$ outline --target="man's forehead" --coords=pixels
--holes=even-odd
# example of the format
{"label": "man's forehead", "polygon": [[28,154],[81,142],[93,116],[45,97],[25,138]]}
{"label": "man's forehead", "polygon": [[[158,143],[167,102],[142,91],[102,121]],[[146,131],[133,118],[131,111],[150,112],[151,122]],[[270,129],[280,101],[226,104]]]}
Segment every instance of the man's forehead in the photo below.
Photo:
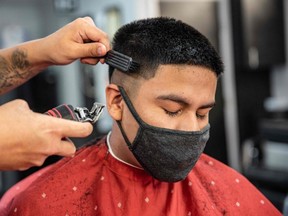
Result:
{"label": "man's forehead", "polygon": [[212,83],[217,82],[217,77],[216,73],[207,68],[201,66],[189,65],[160,65],[157,69],[155,75],[155,76],[150,79],[145,80],[145,82],[157,85],[158,84],[166,84],[170,86],[171,85],[178,84],[193,83],[198,81],[201,82],[207,81]]}
{"label": "man's forehead", "polygon": [[150,94],[162,99],[170,99],[175,101],[178,100],[178,101],[182,100],[183,102],[191,100],[191,97],[195,97],[200,96],[209,99],[212,104],[215,96],[217,83],[217,78],[216,74],[209,70],[205,68],[198,67],[192,66],[185,67],[172,65],[165,65],[160,67],[159,67],[155,77],[148,80],[143,81],[139,87],[139,92],[140,90],[142,96],[145,95]]}

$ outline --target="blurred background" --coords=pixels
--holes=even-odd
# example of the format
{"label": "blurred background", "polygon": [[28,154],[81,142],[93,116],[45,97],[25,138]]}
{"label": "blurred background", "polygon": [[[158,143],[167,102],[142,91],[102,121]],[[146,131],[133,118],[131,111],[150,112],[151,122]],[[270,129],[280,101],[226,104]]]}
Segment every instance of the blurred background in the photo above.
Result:
{"label": "blurred background", "polygon": [[[216,99],[217,104],[211,114],[211,137],[205,151],[209,155],[236,169],[249,179],[282,212],[285,198],[288,193],[288,70],[287,62],[288,6],[287,0],[104,0],[0,0],[0,47],[4,48],[12,46],[22,42],[47,36],[78,17],[89,16],[93,18],[96,25],[108,33],[111,39],[116,30],[122,25],[136,19],[162,15],[180,19],[195,27],[207,37],[219,52],[225,64],[225,72],[219,81]],[[104,65],[91,66],[81,65],[78,61],[66,66],[52,66],[19,88],[0,97],[0,105],[16,98],[21,98],[26,100],[34,111],[42,113],[62,103],[67,103],[75,106],[84,106],[90,109],[95,101],[105,103],[105,87],[108,82],[108,67]],[[0,196],[16,182],[40,168],[32,168],[23,172],[12,171],[6,172],[0,172]],[[105,112],[95,126],[93,134],[86,139],[74,139],[75,144],[79,147],[94,137],[106,134],[110,129],[112,121]],[[49,157],[44,166],[57,161],[58,157]]]}

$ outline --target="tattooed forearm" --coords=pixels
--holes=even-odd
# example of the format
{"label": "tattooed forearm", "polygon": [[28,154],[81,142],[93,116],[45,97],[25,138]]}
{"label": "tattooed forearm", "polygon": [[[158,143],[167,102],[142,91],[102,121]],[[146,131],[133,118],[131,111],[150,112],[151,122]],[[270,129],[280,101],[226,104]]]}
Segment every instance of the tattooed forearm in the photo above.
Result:
{"label": "tattooed forearm", "polygon": [[33,76],[29,62],[27,59],[27,52],[24,50],[17,49],[12,52],[12,53],[10,57],[6,58],[0,55],[0,94],[1,94],[21,84]]}

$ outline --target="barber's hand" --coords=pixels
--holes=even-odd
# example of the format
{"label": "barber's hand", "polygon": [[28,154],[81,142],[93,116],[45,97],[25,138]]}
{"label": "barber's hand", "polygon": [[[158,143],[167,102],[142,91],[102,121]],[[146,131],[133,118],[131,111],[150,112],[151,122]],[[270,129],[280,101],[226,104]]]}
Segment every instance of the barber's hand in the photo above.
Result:
{"label": "barber's hand", "polygon": [[34,166],[41,166],[49,155],[72,156],[75,152],[75,146],[71,142],[61,139],[65,137],[84,137],[89,135],[92,131],[92,125],[89,123],[81,123],[79,122],[56,118],[34,112],[30,110],[28,104],[22,100],[15,100],[0,106],[0,170],[24,170]]}
{"label": "barber's hand", "polygon": [[[75,60],[80,58],[82,63],[92,64],[96,64],[99,62],[99,58],[94,57],[100,57],[105,55],[108,50],[110,50],[110,43],[107,34],[95,26],[95,25],[91,17],[86,17],[84,18],[79,18],[68,24],[60,29],[54,33],[42,39],[43,40],[41,46],[43,46],[43,50],[49,55],[49,60],[51,64],[62,65],[71,63]],[[101,62],[104,63],[104,59],[101,59]]]}

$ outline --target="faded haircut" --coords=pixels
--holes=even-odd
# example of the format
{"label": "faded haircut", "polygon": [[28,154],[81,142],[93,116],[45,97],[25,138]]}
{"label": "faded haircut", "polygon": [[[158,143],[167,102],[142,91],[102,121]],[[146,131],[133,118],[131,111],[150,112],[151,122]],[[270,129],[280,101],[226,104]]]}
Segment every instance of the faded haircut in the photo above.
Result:
{"label": "faded haircut", "polygon": [[[133,58],[133,60],[140,64],[140,68],[132,73],[126,73],[131,76],[136,77],[140,76],[145,79],[149,79],[155,76],[156,71],[159,65],[177,64],[180,65],[190,65],[201,66],[209,69],[215,73],[218,78],[223,72],[223,62],[218,54],[207,38],[194,28],[191,26],[179,20],[173,18],[163,17],[158,17],[156,18],[151,18],[134,21],[119,28],[115,34],[112,43],[113,49]],[[111,79],[114,69],[113,67],[109,66],[109,78]]]}

